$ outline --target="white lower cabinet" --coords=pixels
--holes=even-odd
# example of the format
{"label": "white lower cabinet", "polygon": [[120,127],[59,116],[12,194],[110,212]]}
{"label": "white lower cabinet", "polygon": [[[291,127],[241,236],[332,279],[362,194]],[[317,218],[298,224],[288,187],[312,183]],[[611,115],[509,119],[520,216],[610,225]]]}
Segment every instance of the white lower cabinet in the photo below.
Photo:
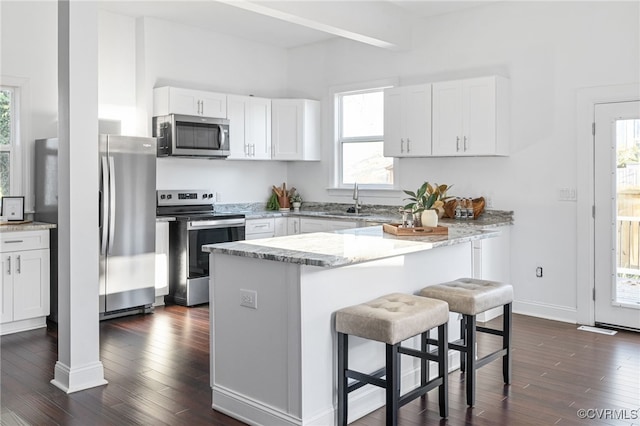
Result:
{"label": "white lower cabinet", "polygon": [[28,231],[8,232],[0,234],[0,252],[2,273],[0,283],[2,298],[0,317],[0,334],[7,334],[46,326],[46,317],[50,312],[50,265],[49,230],[40,230],[36,231]]}
{"label": "white lower cabinet", "polygon": [[284,236],[288,235],[288,218],[284,217],[278,217],[274,218],[274,235],[275,237]]}
{"label": "white lower cabinet", "polygon": [[262,218],[260,219],[247,219],[245,226],[245,240],[248,240],[264,238],[270,238],[274,237],[275,233],[275,218]]}

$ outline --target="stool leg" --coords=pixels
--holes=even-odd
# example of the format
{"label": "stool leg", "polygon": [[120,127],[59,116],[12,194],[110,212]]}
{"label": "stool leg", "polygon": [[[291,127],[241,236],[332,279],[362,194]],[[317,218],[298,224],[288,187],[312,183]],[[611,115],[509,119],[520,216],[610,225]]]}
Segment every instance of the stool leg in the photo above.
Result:
{"label": "stool leg", "polygon": [[512,365],[511,346],[512,322],[512,304],[510,303],[503,306],[503,349],[506,349],[506,355],[503,356],[503,376],[505,384],[510,384],[511,382]]}
{"label": "stool leg", "polygon": [[440,416],[444,418],[448,417],[448,324],[444,323],[438,327],[438,375],[443,381],[439,388],[439,408]]}
{"label": "stool leg", "polygon": [[386,344],[386,426],[397,426],[398,419],[400,384],[400,368],[399,357],[400,355],[398,351],[400,344],[398,343],[394,345]]}
{"label": "stool leg", "polygon": [[466,365],[467,371],[465,379],[466,379],[466,391],[467,405],[472,406],[475,404],[476,359],[476,319],[475,315],[465,315],[466,331]]}
{"label": "stool leg", "polygon": [[[429,379],[430,374],[429,373],[429,361],[425,359],[421,359],[421,387],[424,387],[427,383]],[[421,352],[428,352],[428,347],[427,340],[430,336],[430,330],[421,334]]]}
{"label": "stool leg", "polygon": [[347,426],[347,408],[348,400],[346,369],[348,369],[348,336],[349,335],[337,332],[338,340],[338,425]]}
{"label": "stool leg", "polygon": [[[466,345],[466,324],[465,315],[461,315],[460,324],[460,338],[462,341],[462,346]],[[460,370],[463,374],[465,371],[465,363],[466,353],[460,352]]]}

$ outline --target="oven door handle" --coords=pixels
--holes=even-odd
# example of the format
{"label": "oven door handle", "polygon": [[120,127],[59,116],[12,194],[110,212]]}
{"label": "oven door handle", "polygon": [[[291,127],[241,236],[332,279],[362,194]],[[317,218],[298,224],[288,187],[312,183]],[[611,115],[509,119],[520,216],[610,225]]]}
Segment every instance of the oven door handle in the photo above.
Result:
{"label": "oven door handle", "polygon": [[187,230],[210,229],[214,229],[234,227],[245,227],[245,219],[220,219],[218,220],[207,220],[189,221],[187,225]]}

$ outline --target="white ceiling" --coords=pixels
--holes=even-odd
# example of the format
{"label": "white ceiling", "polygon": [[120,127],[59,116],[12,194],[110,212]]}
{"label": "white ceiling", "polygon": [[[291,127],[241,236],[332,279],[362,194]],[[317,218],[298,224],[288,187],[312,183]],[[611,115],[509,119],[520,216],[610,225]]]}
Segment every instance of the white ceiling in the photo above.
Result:
{"label": "white ceiling", "polygon": [[[462,1],[396,0],[361,0],[339,1],[317,0],[274,1],[252,0],[142,0],[138,1],[101,1],[101,8],[115,13],[136,17],[148,16],[222,33],[287,49],[326,40],[338,36],[366,42],[383,47],[402,49],[413,21],[475,7],[496,0]],[[376,19],[385,19],[384,25],[379,24]],[[397,35],[398,31],[406,31],[405,35]],[[304,17],[304,8],[310,12]],[[396,34],[385,33],[390,30]]]}

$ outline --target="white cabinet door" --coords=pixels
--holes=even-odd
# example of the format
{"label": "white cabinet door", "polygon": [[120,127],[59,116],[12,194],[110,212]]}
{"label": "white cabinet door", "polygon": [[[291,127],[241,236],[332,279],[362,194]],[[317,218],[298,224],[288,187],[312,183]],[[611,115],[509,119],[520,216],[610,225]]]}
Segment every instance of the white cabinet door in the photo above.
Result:
{"label": "white cabinet door", "polygon": [[228,95],[227,100],[227,111],[230,122],[230,144],[231,152],[228,159],[241,159],[258,160],[271,159],[271,99],[246,96]]}
{"label": "white cabinet door", "polygon": [[218,118],[227,118],[227,105],[226,94],[171,87],[161,87],[154,89],[153,112],[153,116],[158,116],[170,114],[194,115]]}
{"label": "white cabinet door", "polygon": [[10,253],[0,253],[1,261],[2,273],[0,276],[0,287],[2,298],[0,305],[0,323],[12,322],[13,318],[13,274],[11,262],[12,262]]}
{"label": "white cabinet door", "polygon": [[286,160],[319,161],[321,156],[320,141],[320,105],[318,101],[302,99],[273,99],[272,104],[272,158],[276,160]]}
{"label": "white cabinet door", "polygon": [[292,235],[299,234],[300,232],[300,218],[294,217],[290,217],[288,218],[287,219],[287,233],[288,235]]}
{"label": "white cabinet door", "polygon": [[437,83],[433,83],[433,155],[446,156],[508,155],[507,137],[508,125],[508,83],[507,79],[497,76],[470,79]]}
{"label": "white cabinet door", "polygon": [[13,320],[16,321],[43,316],[49,315],[49,258],[49,249],[44,250],[31,250],[14,253],[12,257],[13,277]]}
{"label": "white cabinet door", "polygon": [[276,217],[278,218],[274,218],[274,236],[277,237],[282,236],[286,236],[288,233],[288,227],[287,218],[285,217]]}
{"label": "white cabinet door", "polygon": [[250,97],[247,110],[247,119],[245,123],[246,139],[251,149],[251,159],[271,159],[271,100],[263,98]]}
{"label": "white cabinet door", "polygon": [[458,81],[435,83],[433,85],[432,140],[432,151],[433,155],[449,156],[456,155],[460,152],[462,140],[462,84]]}
{"label": "white cabinet door", "polygon": [[385,101],[384,112],[385,118],[384,133],[384,155],[388,157],[423,157],[431,154],[431,84],[407,86],[385,90]]}
{"label": "white cabinet door", "polygon": [[228,95],[227,100],[227,111],[229,122],[230,155],[226,159],[243,159],[248,158],[248,152],[245,133],[246,107],[246,96]]}

